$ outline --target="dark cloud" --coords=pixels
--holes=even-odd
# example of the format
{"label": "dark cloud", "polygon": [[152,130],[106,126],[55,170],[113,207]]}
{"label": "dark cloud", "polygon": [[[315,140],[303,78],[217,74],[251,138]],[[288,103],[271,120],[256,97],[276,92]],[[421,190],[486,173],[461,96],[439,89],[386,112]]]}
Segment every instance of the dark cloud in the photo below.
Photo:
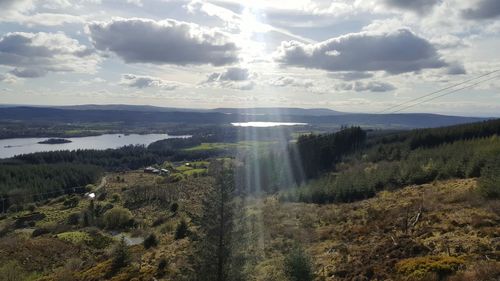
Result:
{"label": "dark cloud", "polygon": [[43,69],[19,69],[17,68],[11,71],[10,72],[10,73],[18,77],[23,78],[36,78],[41,77],[46,75],[48,71]]}
{"label": "dark cloud", "polygon": [[333,79],[334,78],[339,78],[346,81],[360,80],[369,78],[373,77],[373,74],[368,72],[344,72],[346,73],[332,74]]}
{"label": "dark cloud", "polygon": [[213,73],[207,76],[207,80],[201,83],[202,84],[209,85],[217,87],[237,89],[240,90],[250,90],[254,88],[255,84],[252,80],[256,75],[245,68],[231,67],[220,73]]}
{"label": "dark cloud", "polygon": [[479,20],[484,19],[490,19],[495,18],[500,16],[500,0],[482,0],[477,3],[477,6],[466,9],[462,11],[462,15],[464,18],[471,19]]}
{"label": "dark cloud", "polygon": [[72,39],[61,33],[32,33],[17,32],[6,34],[0,37],[0,65],[11,66],[15,68],[10,72],[16,76],[26,78],[42,77],[49,72],[69,72],[73,71],[82,72],[92,72],[95,68],[98,61],[86,47],[82,45],[76,40]]}
{"label": "dark cloud", "polygon": [[440,0],[384,0],[385,4],[391,7],[394,7],[399,9],[412,11],[417,13],[420,14],[424,14],[430,12],[433,8],[436,5],[442,1]]}
{"label": "dark cloud", "polygon": [[447,74],[452,75],[460,75],[465,74],[467,73],[465,68],[462,64],[458,63],[451,63],[447,70]]}
{"label": "dark cloud", "polygon": [[378,34],[366,32],[349,34],[314,44],[307,44],[294,41],[283,41],[275,54],[275,60],[285,66],[294,66],[317,69],[321,69],[333,72],[340,71],[354,72],[375,71],[383,71],[393,74],[418,71],[427,68],[440,68],[448,65],[440,57],[435,48],[431,43],[406,29],[401,29],[390,33]]}
{"label": "dark cloud", "polygon": [[221,73],[213,73],[208,76],[207,81],[211,82],[212,81],[244,81],[249,79],[250,77],[250,73],[248,69],[236,67],[232,67],[227,69],[223,72]]}
{"label": "dark cloud", "polygon": [[396,88],[395,86],[389,83],[372,81],[367,83],[359,82],[359,81],[354,83],[354,90],[360,92],[360,91],[381,92],[386,92],[395,90]]}
{"label": "dark cloud", "polygon": [[131,74],[123,74],[122,77],[121,84],[130,87],[142,89],[145,88],[149,88],[153,87],[158,88],[165,90],[173,90],[177,89],[180,85],[178,83],[164,80],[160,78],[148,76],[144,76]]}
{"label": "dark cloud", "polygon": [[135,19],[115,19],[109,22],[93,22],[87,26],[94,45],[98,50],[113,52],[127,62],[134,63],[171,64],[182,65],[197,65],[201,64],[224,65],[238,61],[237,53],[238,48],[225,34],[213,29],[202,28],[193,24],[171,20],[158,21],[133,18]]}

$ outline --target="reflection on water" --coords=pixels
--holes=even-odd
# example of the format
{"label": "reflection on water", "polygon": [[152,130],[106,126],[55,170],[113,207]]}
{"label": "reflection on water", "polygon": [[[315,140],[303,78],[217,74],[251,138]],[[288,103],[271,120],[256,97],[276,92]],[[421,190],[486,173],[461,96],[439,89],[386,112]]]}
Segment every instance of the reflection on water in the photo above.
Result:
{"label": "reflection on water", "polygon": [[230,123],[234,126],[241,127],[267,127],[286,126],[306,125],[308,124],[306,123],[302,123],[284,122],[244,122],[240,123]]}
{"label": "reflection on water", "polygon": [[146,145],[159,140],[171,138],[186,138],[190,136],[170,136],[166,134],[148,134],[144,135],[132,134],[128,135],[118,134],[107,134],[103,135],[87,137],[67,138],[72,143],[50,144],[39,144],[38,142],[46,140],[48,138],[17,138],[0,140],[0,158],[5,158],[12,157],[16,155],[23,154],[46,151],[68,150],[87,149],[103,149],[116,148],[128,145]]}

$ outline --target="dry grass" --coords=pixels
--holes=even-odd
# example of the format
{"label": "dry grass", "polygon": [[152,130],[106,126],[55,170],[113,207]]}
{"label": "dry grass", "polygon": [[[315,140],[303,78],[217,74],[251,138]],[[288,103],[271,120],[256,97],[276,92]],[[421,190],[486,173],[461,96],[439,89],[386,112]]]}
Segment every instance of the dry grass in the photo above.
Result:
{"label": "dry grass", "polygon": [[[252,204],[248,207],[248,214],[261,214],[263,244],[266,245],[261,263],[269,262],[266,256],[280,256],[293,241],[299,241],[307,246],[307,251],[313,256],[319,280],[407,280],[395,268],[399,262],[416,258],[442,256],[452,259],[460,259],[460,266],[450,268],[449,274],[488,258],[498,258],[499,250],[498,237],[500,218],[489,203],[477,197],[475,179],[452,180],[405,188],[394,192],[382,192],[374,198],[350,204],[320,205],[300,203],[289,203],[281,204],[272,198]],[[442,273],[429,270],[421,280],[430,280],[435,277],[440,278]]]}

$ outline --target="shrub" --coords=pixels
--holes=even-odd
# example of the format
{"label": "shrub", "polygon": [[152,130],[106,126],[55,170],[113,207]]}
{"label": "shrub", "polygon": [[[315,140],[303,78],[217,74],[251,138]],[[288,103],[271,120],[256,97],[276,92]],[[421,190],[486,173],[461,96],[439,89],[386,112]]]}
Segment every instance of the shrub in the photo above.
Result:
{"label": "shrub", "polygon": [[156,271],[156,276],[159,278],[163,277],[165,275],[165,271],[167,267],[167,262],[165,258],[161,258],[158,264],[157,273]]}
{"label": "shrub", "polygon": [[181,220],[176,229],[175,234],[175,240],[177,240],[182,239],[186,237],[189,231],[187,223],[184,219],[182,220]]}
{"label": "shrub", "polygon": [[31,236],[33,237],[37,237],[45,234],[47,234],[51,232],[46,228],[37,228],[32,232]]}
{"label": "shrub", "polygon": [[399,274],[404,276],[413,280],[427,280],[429,276],[434,274],[438,276],[439,279],[442,279],[450,275],[458,270],[464,266],[464,260],[459,258],[447,256],[425,256],[423,257],[419,257],[406,259],[402,260],[396,264],[396,268]]}
{"label": "shrub", "polygon": [[97,200],[100,201],[104,201],[106,199],[107,195],[106,191],[104,191],[100,190],[98,193]]}
{"label": "shrub", "polygon": [[164,223],[164,221],[165,223],[167,219],[164,215],[160,216],[156,219],[153,221],[152,226],[153,227],[159,226],[160,225]]}
{"label": "shrub", "polygon": [[178,203],[174,202],[175,203],[172,203],[170,207],[170,211],[173,213],[176,213],[179,207]]}
{"label": "shrub", "polygon": [[285,258],[284,265],[285,273],[289,279],[289,280],[294,281],[311,281],[314,279],[311,261],[309,257],[302,248],[298,246],[291,250]]}
{"label": "shrub", "polygon": [[158,241],[156,235],[153,233],[151,233],[151,234],[147,236],[143,243],[144,248],[147,249],[151,248],[152,247],[156,247],[158,245]]}
{"label": "shrub", "polygon": [[88,233],[77,231],[73,231],[75,232],[66,232],[58,234],[57,237],[59,239],[77,245],[87,244],[91,243],[92,239],[92,238]]}
{"label": "shrub", "polygon": [[27,208],[30,212],[34,212],[36,208],[36,205],[34,204],[28,204]]}
{"label": "shrub", "polygon": [[115,203],[120,201],[121,199],[120,195],[116,193],[115,192],[112,196],[112,197],[111,201]]}
{"label": "shrub", "polygon": [[131,212],[127,209],[120,207],[114,207],[104,213],[104,221],[106,228],[111,229],[121,229],[130,226],[131,220],[132,220],[132,216]]}
{"label": "shrub", "polygon": [[73,213],[69,215],[67,219],[67,223],[70,225],[77,225],[79,223],[80,219],[80,213]]}
{"label": "shrub", "polygon": [[63,205],[68,208],[73,208],[77,206],[79,202],[79,198],[75,196],[71,196],[64,201]]}

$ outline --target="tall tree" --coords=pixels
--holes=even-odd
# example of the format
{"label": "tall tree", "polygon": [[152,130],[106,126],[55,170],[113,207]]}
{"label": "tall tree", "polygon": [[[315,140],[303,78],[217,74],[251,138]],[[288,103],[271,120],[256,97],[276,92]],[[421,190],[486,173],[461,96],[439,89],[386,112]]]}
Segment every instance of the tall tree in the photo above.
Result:
{"label": "tall tree", "polygon": [[215,179],[215,183],[212,189],[208,193],[203,203],[203,213],[200,219],[200,227],[203,233],[203,237],[197,246],[198,267],[196,281],[229,281],[238,280],[240,279],[232,276],[233,268],[233,242],[234,225],[233,221],[234,215],[234,191],[235,189],[233,168],[230,161],[217,160],[210,164],[210,173]]}

